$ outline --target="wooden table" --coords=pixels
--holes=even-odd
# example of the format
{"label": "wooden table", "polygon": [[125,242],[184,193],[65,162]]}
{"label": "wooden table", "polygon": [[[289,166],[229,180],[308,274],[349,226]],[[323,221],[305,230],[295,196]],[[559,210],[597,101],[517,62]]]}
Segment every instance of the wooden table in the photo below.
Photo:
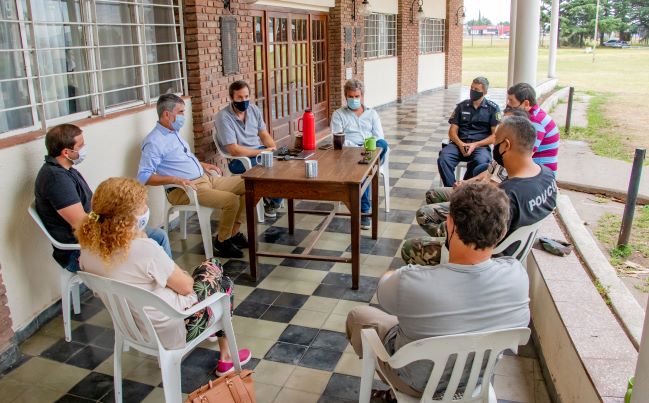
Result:
{"label": "wooden table", "polygon": [[[305,164],[303,160],[275,161],[272,168],[257,166],[245,172],[242,176],[245,180],[247,225],[249,242],[250,274],[253,280],[257,280],[258,256],[352,263],[352,289],[358,289],[360,268],[360,199],[367,186],[372,186],[372,239],[378,239],[378,185],[381,149],[377,148],[368,164],[360,164],[362,148],[354,147],[345,147],[341,150],[316,150],[315,155],[308,160],[318,160],[318,177],[308,179],[305,174]],[[294,213],[318,214],[327,216],[310,245],[301,254],[259,251],[258,247],[255,215],[256,211],[255,207],[261,197],[284,198],[288,201],[289,234],[294,234]],[[315,244],[336,215],[351,216],[351,258],[317,255],[311,254]],[[330,211],[304,210],[296,210],[293,202],[297,200],[341,201],[348,207],[349,213],[337,212],[336,206]]]}

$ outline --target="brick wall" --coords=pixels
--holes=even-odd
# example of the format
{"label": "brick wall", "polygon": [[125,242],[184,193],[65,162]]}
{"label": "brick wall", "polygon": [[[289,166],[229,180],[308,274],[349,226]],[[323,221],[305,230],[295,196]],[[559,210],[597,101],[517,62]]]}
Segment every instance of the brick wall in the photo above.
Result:
{"label": "brick wall", "polygon": [[[363,17],[356,13],[356,20],[352,19],[352,0],[336,0],[335,7],[330,9],[328,17],[328,29],[329,85],[329,109],[331,114],[343,104],[344,100],[343,87],[345,80],[345,68],[352,68],[352,77],[363,81],[364,66],[362,50],[363,40]],[[352,32],[352,39],[351,43],[345,43],[345,27],[351,28]],[[345,64],[344,60],[345,50],[351,51],[351,58],[349,63]],[[356,53],[356,44],[361,45],[360,52]],[[357,8],[360,7],[361,0],[357,0]]]}
{"label": "brick wall", "polygon": [[17,349],[17,347],[13,338],[14,334],[12,327],[12,322],[6,294],[6,290],[2,278],[2,272],[0,267],[0,371],[5,369],[14,362]]}
{"label": "brick wall", "polygon": [[397,31],[397,56],[398,60],[397,83],[397,100],[401,101],[409,97],[417,94],[418,78],[419,35],[419,21],[417,17],[418,4],[415,0],[414,5],[413,23],[410,22],[412,0],[398,0]]}
{"label": "brick wall", "polygon": [[447,0],[446,13],[445,47],[446,55],[446,60],[445,83],[446,87],[455,84],[460,84],[462,79],[462,55],[463,25],[457,25],[457,10],[464,5],[464,0]]}
{"label": "brick wall", "polygon": [[[250,82],[253,65],[252,38],[252,18],[249,13],[250,5],[236,0],[231,1],[231,11],[224,9],[222,0],[184,0],[184,11],[185,36],[189,95],[192,99],[193,128],[195,137],[195,152],[200,161],[219,162],[213,140],[214,127],[213,122],[214,116],[228,101],[228,87],[231,82],[243,79]],[[220,17],[226,15],[237,16],[239,73],[224,76],[222,66]]]}

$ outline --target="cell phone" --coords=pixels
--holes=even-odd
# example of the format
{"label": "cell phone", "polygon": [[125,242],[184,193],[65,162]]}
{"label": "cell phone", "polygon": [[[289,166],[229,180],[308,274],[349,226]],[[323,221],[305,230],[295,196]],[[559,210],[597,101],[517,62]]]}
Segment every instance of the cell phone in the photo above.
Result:
{"label": "cell phone", "polygon": [[333,148],[333,144],[332,143],[329,143],[321,145],[318,148],[321,150],[328,150]]}

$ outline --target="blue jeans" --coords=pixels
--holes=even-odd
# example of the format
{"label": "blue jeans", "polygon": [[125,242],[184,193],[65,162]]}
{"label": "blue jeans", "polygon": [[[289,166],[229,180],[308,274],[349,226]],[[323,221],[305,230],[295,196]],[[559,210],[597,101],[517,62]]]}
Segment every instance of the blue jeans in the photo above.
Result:
{"label": "blue jeans", "polygon": [[450,143],[441,149],[437,163],[439,172],[443,183],[445,187],[452,187],[456,181],[455,174],[455,170],[459,162],[463,161],[467,162],[467,169],[463,179],[466,180],[475,176],[486,170],[492,159],[491,150],[488,146],[477,147],[469,157],[465,157],[460,151],[457,145]]}
{"label": "blue jeans", "polygon": [[170,246],[170,242],[168,237],[165,231],[159,228],[146,227],[145,230],[147,237],[153,240],[160,245],[168,256],[172,259],[172,254]]}
{"label": "blue jeans", "polygon": [[[237,159],[232,159],[228,164],[228,168],[232,174],[238,175],[243,174],[246,170],[242,162]],[[264,198],[265,205],[272,203],[275,208],[279,207],[283,199],[281,198]],[[255,157],[251,157],[249,158],[252,167],[257,166],[257,161]],[[257,148],[260,149],[266,149],[265,145]]]}
{"label": "blue jeans", "polygon": [[[170,242],[168,237],[165,231],[159,228],[146,227],[145,232],[149,238],[153,240],[160,245],[168,256],[172,259],[172,254],[170,246]],[[79,260],[80,254],[80,250],[72,250],[70,254],[68,262],[63,268],[73,273],[75,273],[80,270]]]}
{"label": "blue jeans", "polygon": [[[371,186],[368,186],[361,198],[361,213],[367,213],[371,210],[370,194]],[[377,139],[376,146],[382,148],[382,153],[381,151],[380,157],[381,165],[384,161],[384,157],[389,147],[387,142],[383,139]],[[379,175],[378,171],[376,175]],[[361,147],[364,145],[360,145]]]}

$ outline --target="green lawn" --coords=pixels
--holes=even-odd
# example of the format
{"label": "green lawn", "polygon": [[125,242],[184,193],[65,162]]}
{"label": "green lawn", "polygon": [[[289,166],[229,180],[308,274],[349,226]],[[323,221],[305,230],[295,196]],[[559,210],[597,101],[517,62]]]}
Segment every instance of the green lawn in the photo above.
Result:
{"label": "green lawn", "polygon": [[[560,86],[574,86],[581,91],[589,91],[619,93],[630,95],[639,94],[649,76],[649,48],[629,48],[625,49],[603,48],[597,48],[594,63],[592,54],[586,53],[584,49],[564,48],[559,48],[557,56],[557,73]],[[476,75],[484,75],[490,80],[491,86],[501,88],[506,86],[508,63],[508,40],[494,39],[492,48],[489,39],[480,39],[474,38],[474,47],[471,46],[471,38],[465,38],[463,50],[463,84],[468,85]],[[539,48],[537,81],[541,82],[547,77],[548,61],[548,47]],[[547,37],[545,41],[547,47]]]}

